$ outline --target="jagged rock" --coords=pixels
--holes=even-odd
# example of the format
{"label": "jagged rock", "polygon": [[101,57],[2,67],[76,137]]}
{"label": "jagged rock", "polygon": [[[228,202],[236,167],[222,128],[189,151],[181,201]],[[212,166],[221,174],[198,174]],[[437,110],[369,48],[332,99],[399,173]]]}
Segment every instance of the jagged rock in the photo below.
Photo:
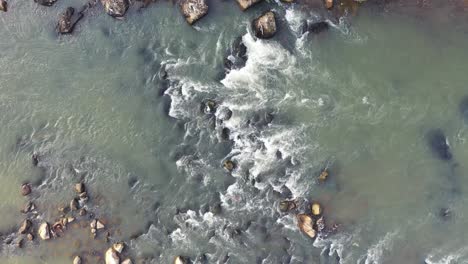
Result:
{"label": "jagged rock", "polygon": [[26,196],[30,194],[32,190],[30,184],[26,183],[22,185],[21,188],[21,194],[24,196]]}
{"label": "jagged rock", "polygon": [[101,0],[102,5],[103,5],[106,12],[109,15],[116,18],[123,17],[128,9],[129,7],[129,1],[127,0]]}
{"label": "jagged rock", "polygon": [[309,216],[305,214],[298,214],[297,217],[297,221],[299,229],[310,237],[313,238],[317,237],[316,236],[316,232],[313,228],[314,223],[312,218]]}
{"label": "jagged rock", "polygon": [[108,264],[119,264],[120,262],[120,258],[118,253],[117,253],[112,247],[108,249],[105,254],[105,263]]}
{"label": "jagged rock", "polygon": [[238,3],[240,7],[243,11],[255,4],[260,2],[263,0],[237,0]]}
{"label": "jagged rock", "polygon": [[102,222],[98,220],[96,223],[96,229],[98,230],[106,228],[105,227],[105,226]]}
{"label": "jagged rock", "polygon": [[19,248],[23,248],[24,242],[24,238],[23,240],[22,238],[18,240],[16,244],[17,247]]}
{"label": "jagged rock", "polygon": [[331,9],[333,6],[333,0],[325,0],[325,6],[327,9]]}
{"label": "jagged rock", "polygon": [[120,263],[122,264],[133,264],[133,261],[130,259],[125,259],[125,260]]}
{"label": "jagged rock", "polygon": [[314,202],[313,204],[312,202],[311,209],[312,215],[316,216],[320,216],[322,213],[322,208],[320,204],[316,202]]}
{"label": "jagged rock", "polygon": [[7,1],[4,0],[0,0],[0,11],[7,12],[8,9],[7,5],[8,7]]}
{"label": "jagged rock", "polygon": [[41,5],[46,6],[51,6],[58,0],[35,0],[33,1]]}
{"label": "jagged rock", "polygon": [[187,264],[188,262],[187,258],[181,256],[177,256],[176,258],[175,256],[174,263],[175,264]]}
{"label": "jagged rock", "polygon": [[29,230],[32,225],[31,221],[29,219],[25,219],[27,220],[24,220],[20,227],[18,231],[21,234],[26,234]]}
{"label": "jagged rock", "polygon": [[85,186],[83,183],[78,183],[76,184],[75,185],[75,193],[76,191],[79,195],[80,194],[86,191]]}
{"label": "jagged rock", "polygon": [[81,257],[77,256],[75,256],[73,260],[73,264],[82,264],[82,262]]}
{"label": "jagged rock", "polygon": [[265,39],[273,37],[275,34],[277,29],[276,24],[275,15],[272,11],[268,11],[253,21],[253,28],[255,32],[255,35],[259,38]]}
{"label": "jagged rock", "polygon": [[50,239],[50,228],[48,223],[46,222],[45,222],[41,224],[38,230],[39,237],[43,240],[47,240]]}
{"label": "jagged rock", "polygon": [[125,246],[126,245],[122,242],[118,242],[120,243],[116,243],[113,245],[113,249],[120,254],[120,252],[121,254],[123,250]]}
{"label": "jagged rock", "polygon": [[75,219],[76,218],[70,217],[67,218],[67,223],[72,223]]}
{"label": "jagged rock", "polygon": [[72,33],[73,30],[72,17],[75,11],[73,7],[69,7],[60,15],[57,27],[58,32],[61,34],[68,34]]}
{"label": "jagged rock", "polygon": [[207,6],[206,0],[182,0],[180,3],[180,7],[181,11],[185,18],[187,22],[191,25],[200,19],[208,13],[208,4]]}
{"label": "jagged rock", "polygon": [[311,23],[304,21],[303,25],[302,26],[302,32],[303,34],[307,32],[315,34],[318,34],[329,29],[329,25],[327,22],[323,21]]}

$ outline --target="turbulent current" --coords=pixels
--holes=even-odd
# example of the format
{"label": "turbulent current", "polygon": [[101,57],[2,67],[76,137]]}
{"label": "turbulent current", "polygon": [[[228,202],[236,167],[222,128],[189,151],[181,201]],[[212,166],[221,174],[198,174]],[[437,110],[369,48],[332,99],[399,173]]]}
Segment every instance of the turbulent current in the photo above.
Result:
{"label": "turbulent current", "polygon": [[[235,1],[209,1],[209,14],[192,26],[187,24],[178,7],[169,1],[158,1],[143,9],[138,1],[132,4],[124,19],[115,19],[105,14],[100,4],[88,10],[71,35],[58,35],[54,29],[60,15],[69,5],[78,9],[85,3],[77,0],[60,0],[49,8],[31,1],[10,0],[7,11],[0,15],[0,263],[72,263],[73,257],[79,255],[88,263],[104,263],[104,253],[114,242],[123,241],[126,245],[124,254],[136,263],[173,263],[175,256],[183,256],[195,263],[320,263],[324,264],[437,263],[468,263],[468,168],[463,162],[468,159],[468,33],[465,1],[368,1],[358,6],[347,1],[336,11],[326,11],[321,1],[305,0],[292,4],[267,0],[242,12]],[[89,213],[79,217],[57,238],[43,241],[36,235],[40,222],[56,222],[75,195],[73,188],[78,181],[85,184],[90,201],[81,206]],[[298,229],[296,214],[307,212],[311,200],[322,204],[326,230],[312,239]],[[267,10],[273,10],[277,15],[278,33],[271,39],[257,39],[250,22]],[[31,242],[18,236],[18,229],[26,217],[31,219],[35,237]],[[101,218],[106,227],[92,239],[89,228],[89,220]],[[304,33],[304,23],[311,24],[324,21],[329,28]],[[298,206],[289,212],[280,211],[281,202],[296,200]],[[20,211],[28,201],[35,204],[34,212],[24,214]],[[21,186],[28,183],[32,194],[21,196]],[[330,173],[324,182],[317,179],[324,170]]]}

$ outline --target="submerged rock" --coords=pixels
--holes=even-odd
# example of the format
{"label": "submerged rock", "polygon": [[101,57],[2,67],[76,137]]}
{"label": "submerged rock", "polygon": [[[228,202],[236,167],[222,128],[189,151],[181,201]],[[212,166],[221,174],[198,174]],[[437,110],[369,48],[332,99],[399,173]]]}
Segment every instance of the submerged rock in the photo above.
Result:
{"label": "submerged rock", "polygon": [[72,211],[78,210],[79,208],[79,203],[77,199],[75,198],[70,202],[70,206],[69,206]]}
{"label": "submerged rock", "polygon": [[206,0],[182,0],[180,4],[180,7],[181,11],[185,18],[187,22],[191,25],[203,17],[208,13],[208,4],[207,6]]}
{"label": "submerged rock", "polygon": [[432,151],[438,158],[442,160],[447,161],[452,159],[452,154],[447,140],[442,130],[440,129],[434,129],[436,130],[431,130],[427,135],[427,139],[430,147]]}
{"label": "submerged rock", "polygon": [[260,2],[263,0],[237,0],[238,3],[240,7],[243,11],[255,4]]}
{"label": "submerged rock", "polygon": [[72,17],[75,11],[74,8],[70,7],[68,7],[65,11],[65,12],[61,14],[58,22],[57,29],[58,27],[58,32],[62,34],[70,34],[73,30]]}
{"label": "submerged rock", "polygon": [[120,262],[120,258],[117,252],[112,247],[108,249],[105,254],[105,263],[108,264],[119,264]]}
{"label": "submerged rock", "polygon": [[48,223],[46,221],[39,226],[38,233],[39,237],[43,240],[47,240],[50,239],[50,228]]}
{"label": "submerged rock", "polygon": [[248,58],[247,55],[247,48],[243,42],[243,41],[242,37],[237,37],[232,44],[230,53],[224,60],[224,64],[225,72],[228,73],[232,70],[234,69],[238,69],[243,68],[246,64]]}
{"label": "submerged rock", "polygon": [[86,191],[85,185],[82,183],[79,183],[75,184],[75,191],[79,194],[80,194]]}
{"label": "submerged rock", "polygon": [[201,107],[202,112],[206,114],[213,114],[215,113],[218,106],[218,105],[215,101],[211,99],[207,99],[202,102]]}
{"label": "submerged rock", "polygon": [[466,121],[468,121],[468,96],[465,96],[460,103],[459,108],[460,111],[462,116],[465,120]]}
{"label": "submerged rock", "polygon": [[0,11],[7,12],[8,9],[7,5],[8,7],[7,1],[4,0],[0,0]]}
{"label": "submerged rock", "polygon": [[26,196],[30,194],[32,190],[30,184],[26,183],[25,185],[24,183],[21,187],[21,194],[24,196]]}
{"label": "submerged rock", "polygon": [[274,36],[276,32],[277,29],[276,24],[275,15],[272,11],[268,11],[253,21],[253,28],[255,32],[256,37],[264,39],[270,38]]}
{"label": "submerged rock", "polygon": [[21,234],[26,234],[29,230],[32,225],[31,221],[29,219],[25,219],[27,220],[24,220],[20,227],[18,231]]}
{"label": "submerged rock", "polygon": [[325,6],[327,9],[331,9],[333,6],[333,0],[325,0]]}
{"label": "submerged rock", "polygon": [[326,181],[329,175],[328,170],[326,169],[322,171],[318,177],[318,179],[321,183],[322,182]]}
{"label": "submerged rock", "polygon": [[129,7],[129,1],[127,0],[101,0],[101,2],[104,8],[106,13],[111,16],[116,18],[123,17],[127,11]]}
{"label": "submerged rock", "polygon": [[58,0],[35,0],[33,1],[41,5],[46,6],[51,6]]}
{"label": "submerged rock", "polygon": [[308,215],[304,214],[298,214],[297,217],[297,221],[299,229],[310,237],[313,238],[317,237],[316,236],[316,232],[313,228],[314,223],[312,218]]}
{"label": "submerged rock", "polygon": [[125,246],[126,245],[122,242],[118,242],[120,243],[116,243],[113,245],[113,249],[120,254],[120,252],[121,254],[123,250]]}
{"label": "submerged rock", "polygon": [[325,221],[323,217],[324,216],[320,217],[321,218],[317,219],[316,223],[317,229],[318,232],[322,232],[325,228]]}
{"label": "submerged rock", "polygon": [[219,120],[225,121],[229,120],[232,116],[232,112],[229,108],[225,107],[223,107],[218,110],[218,114],[217,115]]}
{"label": "submerged rock", "polygon": [[302,27],[302,34],[303,34],[307,32],[314,34],[318,34],[325,31],[329,29],[329,25],[327,22],[323,21],[311,23],[307,22],[309,21],[304,21]]}

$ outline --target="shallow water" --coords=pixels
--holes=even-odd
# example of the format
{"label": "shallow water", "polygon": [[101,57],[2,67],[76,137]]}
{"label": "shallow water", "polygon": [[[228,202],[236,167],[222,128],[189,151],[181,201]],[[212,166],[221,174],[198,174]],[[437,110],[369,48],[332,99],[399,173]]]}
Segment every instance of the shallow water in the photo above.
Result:
{"label": "shallow water", "polygon": [[[73,199],[73,184],[84,180],[91,198],[89,208],[97,217],[105,219],[113,241],[125,241],[129,247],[127,254],[140,263],[169,263],[177,254],[195,259],[205,253],[208,263],[434,263],[465,263],[468,258],[466,223],[467,171],[464,164],[468,124],[460,113],[459,104],[466,94],[467,43],[466,15],[457,1],[443,6],[400,6],[400,2],[362,5],[356,15],[338,19],[327,17],[333,25],[329,31],[316,36],[300,35],[301,19],[318,20],[327,13],[322,10],[310,10],[299,5],[261,4],[242,14],[233,0],[210,4],[210,14],[192,28],[186,24],[174,5],[160,1],[141,11],[136,2],[122,22],[102,14],[100,6],[96,7],[81,21],[73,35],[57,37],[53,31],[57,15],[67,6],[80,7],[80,1],[60,1],[51,8],[40,7],[31,1],[9,1],[10,12],[0,14],[0,73],[0,118],[4,129],[0,129],[0,232],[3,236],[0,253],[3,263],[71,263],[72,255],[81,254],[90,263],[99,263],[108,244],[100,233],[97,240],[90,239],[88,227],[72,226],[60,240],[26,242],[22,250],[3,240],[15,231],[24,217],[19,211],[28,199],[37,203],[39,219],[53,222],[59,215],[57,208]],[[324,206],[327,225],[340,224],[338,233],[312,241],[297,230],[294,214],[283,214],[277,209],[279,201],[288,197],[320,201]],[[250,20],[268,8],[273,8],[281,16],[280,33],[272,40],[256,40],[251,35]],[[223,61],[233,41],[241,35],[249,57],[244,67],[223,75]],[[450,144],[453,161],[441,161],[431,152],[426,134],[433,129],[442,129]],[[205,99],[213,99],[234,112],[230,120],[220,121],[220,110],[214,115],[203,115],[199,106]],[[19,187],[23,182],[32,182],[34,192],[27,198],[20,196]],[[330,171],[330,180],[319,185],[315,179],[326,166]],[[238,166],[229,174],[221,167],[225,159],[232,159]],[[441,208],[450,208],[451,216],[447,219],[439,217]],[[30,164],[33,151],[40,155],[38,167]],[[221,129],[230,128],[230,140],[221,139]]]}

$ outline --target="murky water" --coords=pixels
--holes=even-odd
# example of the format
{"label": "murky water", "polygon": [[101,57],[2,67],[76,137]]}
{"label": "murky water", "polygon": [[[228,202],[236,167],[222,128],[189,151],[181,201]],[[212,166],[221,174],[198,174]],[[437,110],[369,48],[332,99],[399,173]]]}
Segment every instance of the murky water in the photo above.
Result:
{"label": "murky water", "polygon": [[[262,4],[242,13],[234,1],[210,3],[210,13],[193,28],[187,25],[174,5],[162,1],[140,10],[136,2],[122,22],[103,14],[100,6],[92,9],[71,36],[57,36],[53,30],[58,15],[66,7],[83,5],[78,1],[60,1],[51,8],[41,7],[31,1],[9,1],[9,12],[0,14],[0,121],[0,199],[1,263],[71,263],[73,256],[79,254],[90,263],[102,263],[102,255],[112,242],[125,241],[128,247],[126,254],[139,263],[171,263],[174,256],[183,255],[200,264],[204,253],[207,263],[424,263],[468,263],[466,223],[468,170],[462,161],[468,157],[467,145],[468,124],[460,110],[460,102],[467,95],[468,39],[463,1],[407,3],[394,2],[362,5],[355,16],[348,15],[339,20],[318,9],[310,9],[300,5]],[[69,227],[61,238],[45,242],[36,239],[19,249],[10,239],[26,216],[19,211],[28,200],[37,205],[36,227],[42,221],[54,222],[60,215],[58,207],[68,204],[75,195],[73,187],[80,180],[86,184],[90,198],[87,210],[106,222],[110,242],[105,242],[105,233],[99,233],[96,240],[90,237],[88,214]],[[327,227],[339,223],[338,232],[312,241],[297,229],[294,211],[286,215],[278,210],[279,201],[292,198],[315,200],[324,204]],[[272,40],[256,40],[251,36],[250,21],[270,7],[279,14],[280,31]],[[242,37],[248,56],[245,66],[224,75],[223,62],[234,40]],[[453,159],[445,162],[431,151],[428,136],[436,129],[443,131],[449,143]],[[317,35],[301,35],[302,19],[317,21],[324,18],[332,25],[330,30]],[[208,98],[219,103],[216,114],[204,114],[199,108]],[[34,190],[27,198],[20,195],[20,185],[30,182]],[[317,177],[324,168],[329,168],[330,176],[326,183],[318,184]],[[221,167],[226,159],[235,161],[236,167],[231,174]],[[30,159],[33,153],[39,153],[39,163],[34,167]],[[226,109],[233,111],[230,120],[223,118]],[[230,132],[228,140],[223,135],[226,127]]]}

